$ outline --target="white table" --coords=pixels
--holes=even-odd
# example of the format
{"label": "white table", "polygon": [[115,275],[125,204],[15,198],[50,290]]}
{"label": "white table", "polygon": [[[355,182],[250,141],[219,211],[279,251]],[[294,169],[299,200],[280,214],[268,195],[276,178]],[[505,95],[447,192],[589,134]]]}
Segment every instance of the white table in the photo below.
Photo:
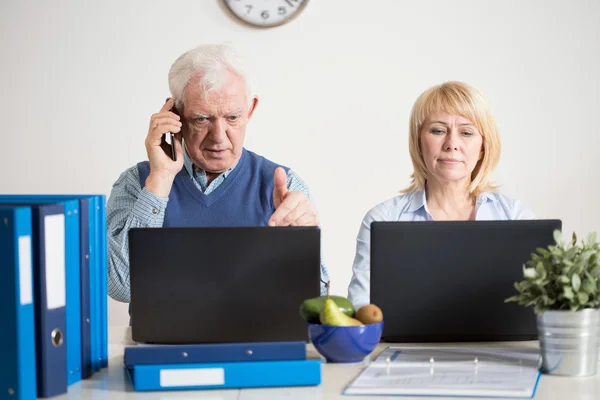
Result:
{"label": "white table", "polygon": [[[109,366],[90,379],[71,385],[67,395],[54,397],[55,400],[72,399],[116,400],[125,399],[159,399],[163,400],[174,399],[248,400],[293,399],[301,400],[322,399],[394,399],[421,400],[434,399],[430,397],[385,397],[345,396],[341,394],[346,385],[356,377],[368,362],[384,348],[387,344],[380,344],[372,354],[363,363],[349,364],[322,364],[322,383],[315,387],[216,390],[137,392],[133,391],[123,367],[123,351],[125,346],[134,344],[130,336],[129,327],[110,327],[109,332]],[[539,384],[535,399],[540,400],[600,400],[600,372],[593,377],[583,378],[561,377],[543,375]],[[537,342],[496,343],[491,345],[502,346],[523,347],[538,346]],[[311,345],[307,345],[309,358],[320,357]],[[468,346],[473,344],[451,344]],[[461,400],[458,398],[450,398],[454,400]]]}

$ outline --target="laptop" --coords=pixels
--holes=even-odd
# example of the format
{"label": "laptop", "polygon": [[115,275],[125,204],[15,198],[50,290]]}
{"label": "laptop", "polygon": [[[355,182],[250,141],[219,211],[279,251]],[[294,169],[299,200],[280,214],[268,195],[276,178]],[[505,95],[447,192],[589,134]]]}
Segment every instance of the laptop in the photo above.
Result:
{"label": "laptop", "polygon": [[536,318],[532,307],[524,307],[516,303],[504,303],[505,299],[518,293],[513,283],[523,280],[523,265],[538,248],[554,244],[553,231],[562,228],[561,220],[517,220],[513,221],[473,221],[373,222],[371,226],[371,260],[370,301],[380,307],[384,315],[383,342],[464,342],[536,340],[538,336]]}
{"label": "laptop", "polygon": [[316,227],[170,227],[166,228],[132,228],[129,232],[130,278],[131,292],[131,323],[132,339],[138,343],[159,344],[187,344],[253,342],[308,341],[307,327],[299,312],[300,306],[305,299],[320,296],[320,229]]}

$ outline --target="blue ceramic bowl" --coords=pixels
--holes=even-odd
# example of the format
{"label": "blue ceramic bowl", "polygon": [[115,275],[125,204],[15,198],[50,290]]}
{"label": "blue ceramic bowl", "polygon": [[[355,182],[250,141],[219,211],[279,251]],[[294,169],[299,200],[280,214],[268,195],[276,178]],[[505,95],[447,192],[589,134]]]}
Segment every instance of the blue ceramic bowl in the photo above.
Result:
{"label": "blue ceramic bowl", "polygon": [[346,327],[316,324],[308,323],[308,330],[309,338],[318,352],[329,362],[342,363],[347,363],[360,362],[375,349],[381,338],[384,321],[376,324],[369,324],[361,326],[350,326]]}

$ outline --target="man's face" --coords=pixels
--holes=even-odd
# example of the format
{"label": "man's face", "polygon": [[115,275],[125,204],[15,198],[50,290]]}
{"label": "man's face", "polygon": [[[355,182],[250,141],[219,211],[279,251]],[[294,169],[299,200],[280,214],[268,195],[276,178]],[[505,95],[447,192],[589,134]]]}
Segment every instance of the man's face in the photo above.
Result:
{"label": "man's face", "polygon": [[212,92],[206,98],[197,78],[191,80],[184,93],[184,108],[182,118],[183,122],[182,132],[187,151],[193,163],[208,173],[219,174],[234,166],[241,157],[247,124],[259,100],[255,97],[250,105],[247,99],[246,86],[242,78],[232,73],[228,73],[221,88]]}

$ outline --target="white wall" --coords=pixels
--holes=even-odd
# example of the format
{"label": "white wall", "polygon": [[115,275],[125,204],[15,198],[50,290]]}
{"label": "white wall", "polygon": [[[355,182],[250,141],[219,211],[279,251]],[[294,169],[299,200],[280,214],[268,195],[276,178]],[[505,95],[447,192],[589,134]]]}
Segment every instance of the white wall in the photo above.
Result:
{"label": "white wall", "polygon": [[[351,272],[356,235],[362,218],[370,207],[394,195],[409,182],[411,167],[407,150],[408,115],[414,99],[425,89],[444,80],[465,80],[483,91],[492,101],[503,137],[503,155],[496,176],[506,194],[524,201],[541,217],[562,218],[566,232],[577,231],[581,237],[599,227],[600,179],[598,164],[600,100],[600,2],[594,0],[398,1],[311,0],[301,16],[287,25],[269,30],[252,29],[236,22],[218,0],[157,1],[51,2],[5,0],[0,3],[0,119],[1,123],[0,192],[95,192],[109,194],[112,183],[124,169],[146,157],[143,143],[150,115],[158,110],[168,95],[167,72],[172,61],[185,50],[205,42],[233,41],[251,60],[261,101],[249,128],[246,147],[295,169],[312,188],[322,221],[325,258],[333,280],[332,292],[345,295]],[[110,301],[109,320],[112,325],[127,324],[126,305]]]}

